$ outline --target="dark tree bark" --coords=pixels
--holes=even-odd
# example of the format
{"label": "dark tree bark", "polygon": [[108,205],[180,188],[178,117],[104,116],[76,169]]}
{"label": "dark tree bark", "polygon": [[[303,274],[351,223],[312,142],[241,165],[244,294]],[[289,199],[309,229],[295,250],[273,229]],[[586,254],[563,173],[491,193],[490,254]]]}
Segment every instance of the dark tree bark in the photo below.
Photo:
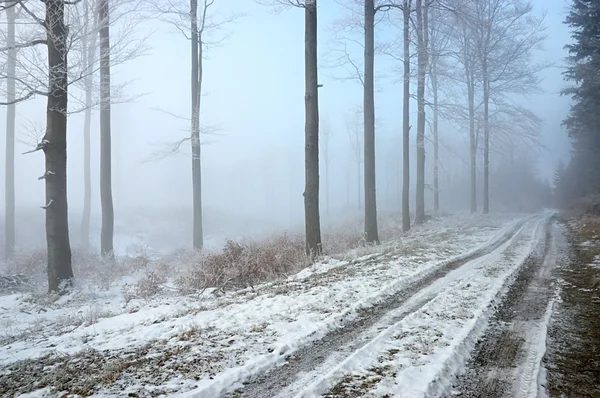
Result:
{"label": "dark tree bark", "polygon": [[47,104],[47,121],[46,132],[41,145],[45,153],[46,217],[46,229],[48,264],[48,279],[50,292],[63,292],[70,284],[73,278],[73,273],[71,265],[71,251],[69,238],[67,192],[67,106],[68,102],[67,57],[67,29],[65,25],[65,0],[46,0],[45,24],[47,28],[48,62],[49,70],[49,90]]}
{"label": "dark tree bark", "polygon": [[427,67],[428,28],[427,23],[428,15],[426,3],[427,0],[416,0],[416,22],[418,49],[417,104],[418,111],[417,122],[417,135],[416,139],[417,153],[416,209],[415,223],[421,223],[425,221],[425,116],[425,78]]}
{"label": "dark tree bark", "polygon": [[8,4],[6,9],[7,21],[7,45],[9,49],[7,52],[7,72],[8,76],[7,83],[7,109],[6,132],[5,182],[5,256],[7,260],[11,258],[15,250],[15,228],[15,131],[16,109],[15,99],[16,87],[15,81],[16,67],[16,59],[17,51],[15,47],[15,27],[16,13],[15,6]]}
{"label": "dark tree bark", "polygon": [[376,185],[375,154],[375,118],[374,95],[374,27],[375,9],[374,0],[365,0],[365,25],[364,29],[365,35],[364,58],[364,168],[365,222],[365,236],[367,243],[375,244],[379,243],[377,220]]}
{"label": "dark tree bark", "polygon": [[402,200],[402,219],[404,232],[410,230],[410,207],[409,203],[410,187],[410,121],[410,57],[410,24],[411,0],[405,0],[403,10],[404,63],[403,96],[403,177]]}
{"label": "dark tree bark", "polygon": [[191,121],[192,174],[193,206],[193,247],[199,250],[203,248],[202,194],[201,159],[200,124],[201,87],[202,75],[202,40],[200,36],[198,21],[198,0],[190,0],[191,38],[191,56],[192,60],[191,71],[191,94],[192,98]]}
{"label": "dark tree bark", "polygon": [[99,31],[100,43],[100,95],[101,99],[100,120],[100,187],[102,216],[101,239],[101,252],[103,256],[113,257],[114,253],[113,245],[114,229],[114,213],[112,193],[111,119],[110,66],[109,0],[101,0],[99,7],[99,19],[101,26]]}
{"label": "dark tree bark", "polygon": [[305,188],[304,195],[305,217],[306,253],[313,259],[322,252],[319,207],[319,123],[318,100],[318,77],[317,54],[317,0],[306,0],[304,7],[305,13]]}

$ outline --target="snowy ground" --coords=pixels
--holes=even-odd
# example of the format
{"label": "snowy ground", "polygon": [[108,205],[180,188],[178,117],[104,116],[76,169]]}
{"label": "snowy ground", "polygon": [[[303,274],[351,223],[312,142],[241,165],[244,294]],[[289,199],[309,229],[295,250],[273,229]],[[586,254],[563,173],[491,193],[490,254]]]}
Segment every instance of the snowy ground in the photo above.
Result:
{"label": "snowy ground", "polygon": [[[212,397],[241,387],[243,382],[284,361],[288,354],[355,319],[360,313],[410,284],[453,258],[486,246],[512,231],[520,217],[513,215],[496,215],[485,217],[448,217],[416,229],[402,239],[374,248],[365,248],[327,259],[287,279],[217,296],[211,292],[189,296],[167,295],[151,300],[125,300],[121,292],[123,281],[106,291],[80,290],[54,301],[25,294],[16,294],[0,297],[0,390],[15,395],[31,393],[36,396],[55,396],[59,393],[102,396],[161,396],[179,392],[186,396]],[[403,320],[402,329],[411,335],[391,343],[388,335],[364,357],[378,362],[382,348],[395,343],[394,355],[386,360],[403,367],[394,384],[427,387],[429,382],[421,373],[433,377],[441,369],[425,367],[434,357],[439,366],[452,366],[453,357],[461,352],[461,336],[474,328],[485,308],[515,271],[521,258],[531,251],[540,218],[527,223],[521,233],[488,256],[495,264],[490,267],[487,262],[471,262],[468,269],[476,273],[468,278],[466,271],[448,283],[433,301]],[[356,369],[345,363],[340,364],[345,372],[368,372],[367,368]],[[326,382],[311,387],[324,393],[334,378]],[[372,388],[390,387],[390,382],[383,380]]]}

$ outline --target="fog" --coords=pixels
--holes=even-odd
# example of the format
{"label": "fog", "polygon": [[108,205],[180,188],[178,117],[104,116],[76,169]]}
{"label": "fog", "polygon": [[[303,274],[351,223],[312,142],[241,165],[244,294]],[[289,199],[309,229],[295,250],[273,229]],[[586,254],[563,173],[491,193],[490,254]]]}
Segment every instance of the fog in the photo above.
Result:
{"label": "fog", "polygon": [[[304,16],[300,9],[291,9],[278,14],[250,0],[219,1],[222,13],[232,10],[245,14],[220,32],[227,37],[207,52],[204,67],[201,125],[216,130],[202,137],[202,190],[207,246],[218,247],[226,237],[259,236],[274,232],[303,230],[304,152]],[[189,142],[171,156],[161,156],[173,143],[189,135],[189,121],[185,120],[190,110],[189,75],[190,65],[189,42],[171,26],[151,19],[140,24],[137,35],[148,36],[148,53],[112,69],[115,84],[129,82],[124,93],[134,101],[115,104],[112,111],[113,191],[116,229],[115,250],[123,253],[130,246],[147,246],[162,250],[191,246],[191,164]],[[335,1],[322,1],[319,6],[319,30],[320,80],[319,107],[321,122],[326,120],[330,127],[330,181],[324,179],[324,161],[321,157],[321,219],[325,229],[340,221],[362,218],[356,161],[347,127],[355,108],[363,103],[362,88],[357,81],[340,79],[347,71],[327,65],[327,56],[335,45],[331,27],[344,11]],[[557,94],[565,85],[561,77],[566,52],[562,47],[570,41],[568,29],[563,23],[568,2],[561,0],[534,0],[537,14],[546,12],[547,38],[544,51],[536,52],[537,61],[554,63],[541,74],[543,94],[535,94],[522,101],[543,120],[539,151],[526,147],[516,148],[516,156],[534,164],[533,169],[543,179],[550,179],[559,160],[568,161],[570,148],[568,136],[560,124],[568,113],[569,99]],[[377,187],[379,218],[400,211],[402,183],[402,95],[400,62],[384,55],[376,55],[376,121]],[[46,99],[41,96],[17,105],[16,193],[17,201],[17,247],[22,248],[44,246],[44,183],[37,178],[44,173],[43,153],[19,155],[32,148],[31,132],[44,127]],[[468,131],[442,117],[440,121],[440,204],[442,212],[468,211]],[[68,192],[71,242],[77,246],[83,201],[83,112],[68,117]],[[99,133],[98,112],[94,110],[92,125],[92,243],[98,247],[100,221],[99,180]],[[505,154],[492,154],[491,211],[514,210],[497,200],[503,194],[494,183],[494,171],[507,163]],[[427,137],[426,150],[426,185],[432,181],[432,147]],[[4,138],[6,121],[5,107],[0,107],[0,130]],[[5,139],[0,140],[0,164],[5,165]],[[416,101],[411,104],[411,125],[416,126]],[[432,213],[431,191],[426,192],[426,211]],[[414,129],[411,133],[411,168],[414,163]],[[329,185],[329,211],[326,207],[325,183]],[[411,169],[411,196],[414,200],[414,173]],[[4,212],[4,195],[0,195],[0,207]],[[361,58],[360,50],[351,55]]]}

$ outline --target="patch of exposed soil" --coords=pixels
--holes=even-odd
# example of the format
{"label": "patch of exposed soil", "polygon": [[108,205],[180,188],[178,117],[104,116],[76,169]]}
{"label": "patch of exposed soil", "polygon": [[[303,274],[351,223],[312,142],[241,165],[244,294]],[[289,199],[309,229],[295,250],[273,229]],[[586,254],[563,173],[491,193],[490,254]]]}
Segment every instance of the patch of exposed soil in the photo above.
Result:
{"label": "patch of exposed soil", "polygon": [[544,359],[547,370],[547,389],[550,397],[575,397],[579,398],[600,397],[600,289],[598,285],[600,278],[600,267],[591,265],[600,251],[600,222],[587,221],[569,222],[568,237],[571,248],[568,262],[559,271],[560,276],[564,281],[561,294],[561,302],[557,303],[548,332],[548,349]]}

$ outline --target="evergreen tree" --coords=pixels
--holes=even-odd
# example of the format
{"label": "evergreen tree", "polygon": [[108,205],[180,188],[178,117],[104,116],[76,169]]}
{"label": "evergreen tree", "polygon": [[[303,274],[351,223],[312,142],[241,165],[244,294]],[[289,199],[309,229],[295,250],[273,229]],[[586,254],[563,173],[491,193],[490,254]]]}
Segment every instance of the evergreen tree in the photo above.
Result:
{"label": "evergreen tree", "polygon": [[580,198],[600,190],[600,130],[600,23],[600,0],[574,0],[565,22],[571,27],[574,43],[567,46],[569,53],[568,61],[569,66],[564,73],[565,80],[573,83],[573,86],[563,91],[563,94],[572,96],[573,101],[570,112],[564,123],[573,141],[573,148],[572,159],[567,169],[563,179],[569,181],[558,186],[561,193],[569,196],[571,200]]}

